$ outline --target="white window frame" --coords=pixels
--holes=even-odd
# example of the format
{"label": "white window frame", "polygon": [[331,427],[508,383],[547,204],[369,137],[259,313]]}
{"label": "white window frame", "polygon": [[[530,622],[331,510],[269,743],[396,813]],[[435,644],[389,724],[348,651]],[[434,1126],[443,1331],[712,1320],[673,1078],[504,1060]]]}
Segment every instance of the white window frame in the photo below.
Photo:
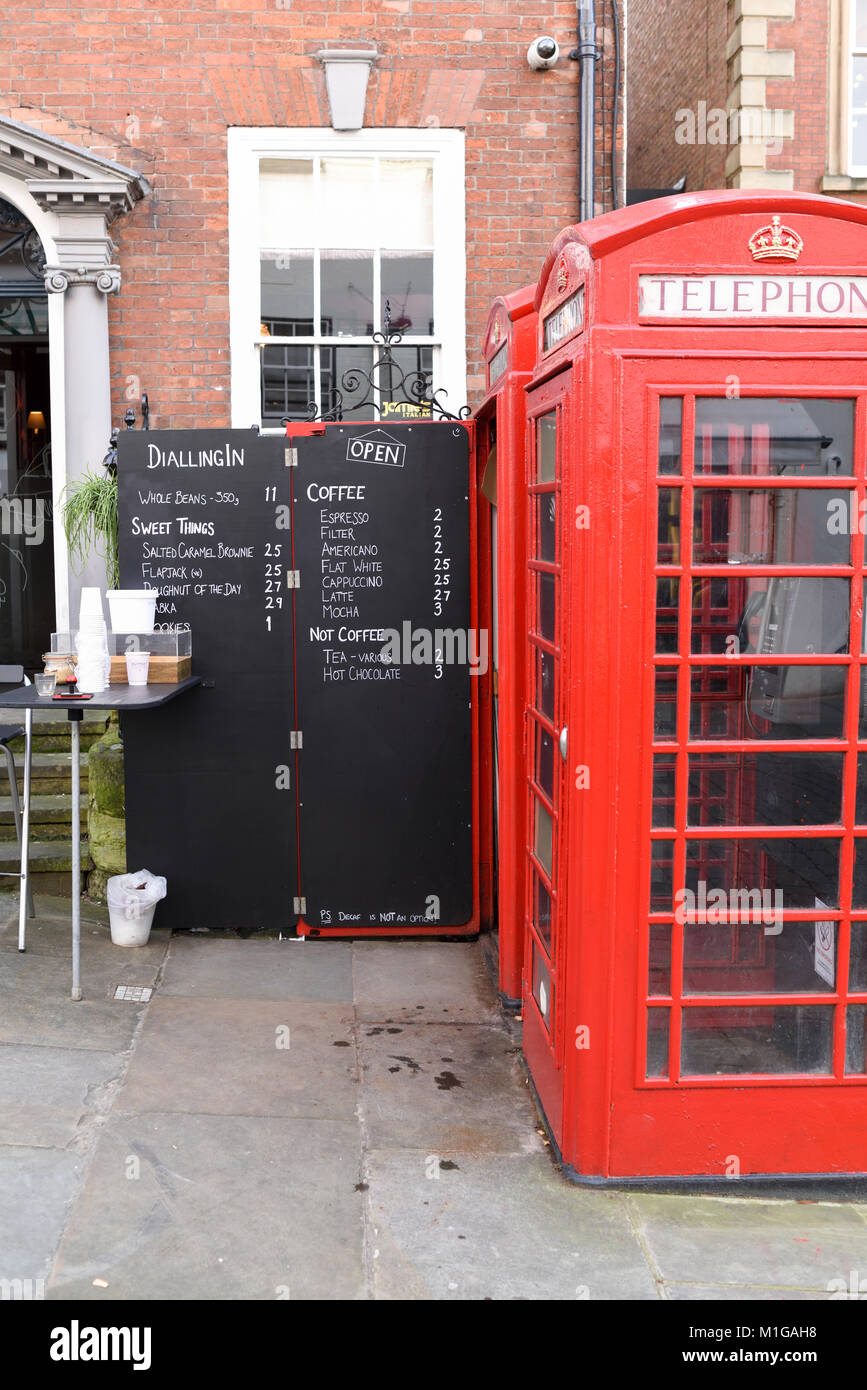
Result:
{"label": "white window frame", "polygon": [[867,164],[855,164],[853,156],[853,117],[856,110],[867,113],[867,100],[862,107],[856,108],[853,103],[854,73],[854,65],[856,57],[867,57],[867,45],[858,47],[855,41],[855,23],[857,6],[854,0],[848,0],[848,12],[846,71],[847,76],[846,81],[845,104],[847,127],[847,140],[846,147],[847,171],[853,177],[867,177]]}
{"label": "white window frame", "polygon": [[[307,158],[317,154],[421,158],[433,160],[433,203],[435,260],[434,305],[435,339],[414,335],[408,346],[435,342],[433,360],[434,390],[446,390],[445,406],[456,412],[466,402],[466,271],[465,146],[463,131],[377,128],[344,134],[328,128],[228,128],[229,281],[232,426],[239,428],[261,425],[260,353],[262,342],[260,306],[259,161],[261,157]],[[262,432],[280,434],[283,429],[270,426]],[[370,339],[344,339],[345,346]]]}

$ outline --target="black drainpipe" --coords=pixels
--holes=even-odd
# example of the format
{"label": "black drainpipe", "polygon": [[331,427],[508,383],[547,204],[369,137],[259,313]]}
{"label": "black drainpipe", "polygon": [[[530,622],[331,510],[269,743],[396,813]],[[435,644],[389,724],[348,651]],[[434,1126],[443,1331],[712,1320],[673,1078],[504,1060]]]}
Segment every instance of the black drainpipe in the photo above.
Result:
{"label": "black drainpipe", "polygon": [[595,192],[595,66],[600,56],[597,48],[594,0],[578,0],[578,46],[570,52],[569,58],[579,63],[580,85],[579,126],[579,222],[594,216]]}

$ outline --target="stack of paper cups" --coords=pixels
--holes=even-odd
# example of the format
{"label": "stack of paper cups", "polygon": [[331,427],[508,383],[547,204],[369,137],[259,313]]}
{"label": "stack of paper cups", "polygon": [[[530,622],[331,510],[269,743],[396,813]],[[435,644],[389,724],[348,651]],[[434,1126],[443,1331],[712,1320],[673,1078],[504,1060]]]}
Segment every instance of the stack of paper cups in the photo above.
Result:
{"label": "stack of paper cups", "polygon": [[104,618],[101,595],[98,588],[84,588],[81,595],[80,620],[79,630],[76,638],[78,687],[81,692],[95,694],[103,692],[108,684],[110,665],[106,624]]}

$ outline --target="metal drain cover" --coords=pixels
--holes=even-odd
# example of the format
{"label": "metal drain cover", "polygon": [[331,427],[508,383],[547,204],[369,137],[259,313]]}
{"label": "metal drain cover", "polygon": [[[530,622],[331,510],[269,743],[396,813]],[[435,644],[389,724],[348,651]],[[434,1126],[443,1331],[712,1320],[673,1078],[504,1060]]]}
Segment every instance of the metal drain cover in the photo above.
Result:
{"label": "metal drain cover", "polygon": [[118,985],[115,990],[114,997],[117,1000],[121,1000],[131,1002],[148,1002],[152,995],[153,991],[151,987],[124,985]]}

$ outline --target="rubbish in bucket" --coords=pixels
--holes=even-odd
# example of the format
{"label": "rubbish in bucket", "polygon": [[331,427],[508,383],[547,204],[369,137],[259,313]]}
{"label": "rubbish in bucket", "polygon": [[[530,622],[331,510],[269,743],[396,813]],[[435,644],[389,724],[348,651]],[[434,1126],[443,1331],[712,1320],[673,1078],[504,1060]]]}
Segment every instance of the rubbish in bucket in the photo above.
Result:
{"label": "rubbish in bucket", "polygon": [[111,939],[114,944],[125,947],[144,946],[148,941],[157,903],[166,896],[166,879],[144,870],[135,873],[130,873],[109,877],[107,884],[107,899],[109,908]]}

